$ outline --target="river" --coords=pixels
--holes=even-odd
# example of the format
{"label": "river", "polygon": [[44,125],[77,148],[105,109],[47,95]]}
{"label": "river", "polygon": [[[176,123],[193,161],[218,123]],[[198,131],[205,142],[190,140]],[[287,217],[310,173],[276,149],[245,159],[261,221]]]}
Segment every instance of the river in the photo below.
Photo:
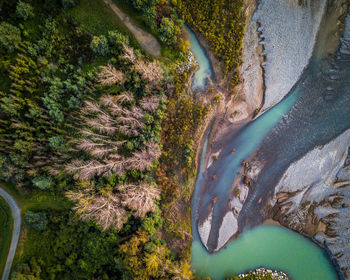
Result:
{"label": "river", "polygon": [[207,81],[212,78],[212,73],[213,73],[211,65],[209,60],[206,54],[204,49],[200,44],[197,38],[192,30],[187,26],[185,26],[186,29],[189,34],[190,38],[190,45],[191,43],[190,49],[192,53],[193,53],[198,64],[198,68],[193,78],[192,89],[195,90],[195,89],[204,90],[206,85]]}
{"label": "river", "polygon": [[[192,265],[198,275],[218,279],[261,266],[285,271],[294,279],[337,279],[337,275],[323,250],[307,239],[296,233],[280,227],[259,225],[264,217],[261,213],[268,197],[273,195],[273,189],[284,170],[295,160],[317,145],[325,144],[349,128],[349,80],[343,78],[349,76],[349,35],[346,31],[337,52],[331,57],[323,50],[327,41],[320,35],[309,65],[285,98],[280,102],[247,126],[224,147],[217,162],[207,170],[203,169],[207,144],[207,138],[204,145],[193,198],[192,211],[193,230]],[[257,154],[258,161],[265,167],[257,171],[257,182],[253,186],[244,205],[232,204],[232,185],[241,169],[242,160],[249,158],[253,153]],[[235,233],[241,233],[239,238],[231,242],[223,249],[217,253],[209,254],[205,247],[211,252],[220,250]],[[328,23],[327,14],[323,23],[324,28]],[[214,196],[218,198],[215,205],[211,202]],[[239,208],[235,213],[231,211],[232,206]],[[231,154],[232,148],[236,148],[237,152]],[[218,179],[212,180],[214,173]],[[199,222],[203,224],[198,231]],[[348,19],[348,26],[350,30],[350,19]],[[191,48],[196,57],[195,48]]]}

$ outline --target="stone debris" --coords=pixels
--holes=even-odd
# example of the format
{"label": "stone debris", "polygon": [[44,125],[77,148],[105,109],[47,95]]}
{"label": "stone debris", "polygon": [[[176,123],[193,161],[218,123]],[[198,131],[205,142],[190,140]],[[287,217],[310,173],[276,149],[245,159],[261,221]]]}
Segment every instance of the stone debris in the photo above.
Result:
{"label": "stone debris", "polygon": [[[350,188],[349,155],[350,129],[322,147],[317,147],[288,168],[275,190],[276,204],[275,209],[279,208],[279,213],[276,213],[274,219],[277,219],[281,224],[300,232],[306,233],[309,237],[313,237],[318,243],[327,246],[328,250],[336,260],[341,270],[344,274],[344,278],[349,280],[350,258],[350,233],[349,229],[350,215]],[[283,194],[283,200],[279,194]],[[342,184],[338,183],[340,179]],[[307,173],[303,172],[307,169]]]}
{"label": "stone debris", "polygon": [[297,81],[308,63],[312,53],[321,21],[327,2],[326,0],[314,1],[307,0],[307,5],[299,5],[299,2],[295,0],[288,1],[282,0],[268,0],[264,1],[259,1],[258,7],[252,19],[252,25],[255,21],[260,24],[256,31],[259,32],[260,45],[263,45],[266,61],[261,65],[264,69],[264,80],[266,88],[264,104],[259,115],[279,102],[290,90]]}
{"label": "stone debris", "polygon": [[[250,271],[246,274],[240,274],[237,276],[241,279],[243,279],[246,277],[251,276],[251,275],[264,277],[265,276],[270,276],[272,279],[277,280],[289,280],[289,278],[287,274],[283,272],[275,270],[272,270],[264,268],[258,268],[258,269],[251,271]],[[261,278],[256,278],[259,279]]]}
{"label": "stone debris", "polygon": [[177,65],[177,69],[179,72],[181,74],[185,72],[188,72],[193,66],[198,65],[194,56],[192,52],[190,50],[187,55],[187,57],[186,61],[181,63],[182,64]]}

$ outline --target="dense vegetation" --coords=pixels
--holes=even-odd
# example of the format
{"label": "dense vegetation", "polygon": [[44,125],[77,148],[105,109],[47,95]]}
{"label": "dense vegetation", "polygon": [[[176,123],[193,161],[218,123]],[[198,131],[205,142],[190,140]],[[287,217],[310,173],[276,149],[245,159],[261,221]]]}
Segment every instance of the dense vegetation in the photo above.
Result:
{"label": "dense vegetation", "polygon": [[178,0],[177,3],[178,8],[185,21],[192,27],[204,35],[206,39],[210,42],[211,48],[216,55],[224,62],[225,68],[225,73],[233,71],[233,75],[232,82],[237,84],[238,80],[237,66],[239,66],[241,62],[241,55],[244,32],[244,20],[242,12],[243,4],[243,0],[221,0],[217,1],[205,0]]}
{"label": "dense vegetation", "polygon": [[[177,59],[165,64],[148,58],[118,21],[114,19],[101,0],[90,0],[97,8],[97,14],[89,12],[90,1],[86,0],[21,0],[10,2],[0,2],[0,179],[7,182],[20,205],[24,219],[24,227],[11,279],[194,279],[189,263],[191,235],[189,179],[193,178],[194,162],[194,138],[207,110],[184,91],[190,71],[178,73],[179,65],[186,64],[187,46],[178,51],[178,29],[181,24],[172,10],[168,17],[163,15],[160,23],[165,29],[158,34],[163,42],[178,52]],[[150,7],[169,7],[167,3],[153,3]],[[93,20],[87,24],[86,16]],[[174,37],[168,35],[175,30]]]}
{"label": "dense vegetation", "polygon": [[0,199],[0,230],[1,228],[0,235],[0,273],[1,275],[6,261],[10,242],[12,229],[12,223],[13,223],[11,211],[9,206],[6,202],[1,196]]}
{"label": "dense vegetation", "polygon": [[178,54],[182,55],[187,52],[189,45],[182,37],[182,29],[184,21],[178,17],[177,11],[174,6],[169,3],[169,1],[161,0],[114,0],[117,4],[125,7],[127,11],[135,16],[139,24],[147,28],[148,31],[156,36],[163,45],[163,54],[167,55],[170,50],[174,54],[173,50],[180,51]]}

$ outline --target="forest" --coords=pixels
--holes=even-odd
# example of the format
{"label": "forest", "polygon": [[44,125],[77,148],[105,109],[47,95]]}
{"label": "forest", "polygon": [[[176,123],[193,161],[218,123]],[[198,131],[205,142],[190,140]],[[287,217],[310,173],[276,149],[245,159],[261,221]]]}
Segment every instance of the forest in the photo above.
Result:
{"label": "forest", "polygon": [[[0,184],[14,196],[20,205],[23,218],[23,227],[10,279],[14,280],[55,279],[200,279],[191,271],[191,198],[196,171],[196,155],[200,130],[211,106],[201,104],[186,88],[195,66],[186,67],[189,45],[182,35],[184,20],[208,39],[214,52],[225,64],[226,72],[235,72],[239,64],[243,31],[240,12],[243,2],[217,1],[204,1],[199,5],[198,1],[130,0],[115,0],[134,20],[157,38],[162,45],[162,57],[155,59],[147,54],[133,36],[101,0],[30,0],[0,1]],[[0,224],[8,225],[8,220],[1,218]],[[8,211],[1,201],[0,211]],[[192,13],[199,6],[199,12]]]}
{"label": "forest", "polygon": [[[161,27],[158,35],[163,45],[174,54],[171,58],[155,60],[142,51],[132,35],[107,14],[107,8],[98,10],[107,17],[96,20],[96,26],[84,22],[88,1],[61,0],[0,2],[0,25],[0,172],[1,180],[23,200],[24,228],[11,279],[194,279],[190,266],[190,230],[189,209],[178,209],[183,200],[190,201],[190,191],[182,192],[182,182],[191,176],[182,170],[190,165],[193,171],[194,164],[191,137],[196,131],[206,109],[184,93],[184,85],[187,73],[177,73],[175,66],[185,62],[186,47],[181,51],[178,44],[181,23],[173,9],[165,3],[148,3],[144,5],[156,5],[165,14],[153,20]],[[184,222],[168,215],[168,209],[173,209],[173,215],[184,215],[188,218]],[[185,151],[177,157],[178,164],[174,167],[171,162],[179,149]],[[198,121],[192,122],[192,115],[199,115]],[[95,4],[104,5],[102,1],[94,0]],[[183,175],[172,179],[174,173]],[[97,26],[102,22],[105,28]],[[49,198],[53,203],[45,202]]]}
{"label": "forest", "polygon": [[239,80],[238,66],[242,63],[242,49],[244,33],[244,26],[245,28],[243,9],[244,1],[242,0],[233,1],[227,0],[212,1],[208,0],[178,0],[177,5],[181,15],[188,24],[206,38],[210,42],[211,49],[224,64],[224,71],[227,73],[232,73],[231,82],[235,86]]}

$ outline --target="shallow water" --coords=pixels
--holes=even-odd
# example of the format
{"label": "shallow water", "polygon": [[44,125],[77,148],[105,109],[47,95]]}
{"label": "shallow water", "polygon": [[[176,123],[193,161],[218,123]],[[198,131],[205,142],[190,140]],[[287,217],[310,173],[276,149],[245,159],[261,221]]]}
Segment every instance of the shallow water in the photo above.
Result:
{"label": "shallow water", "polygon": [[[229,195],[232,183],[236,177],[242,166],[242,161],[248,158],[257,148],[266,135],[273,127],[294,104],[300,92],[296,91],[256,120],[248,125],[236,139],[221,152],[219,160],[207,171],[207,176],[202,178],[202,181],[196,183],[196,189],[200,189],[203,184],[205,179],[210,178],[215,174],[217,178],[214,185],[212,185],[210,191],[201,197],[201,205],[197,206],[197,202],[194,200],[192,207],[201,211],[206,211],[200,207],[205,207],[210,204],[214,194],[218,199],[214,209],[214,217],[219,217],[225,214],[225,207],[221,207],[228,204]],[[217,244],[217,237],[220,226],[221,219],[219,218],[213,220],[212,231],[209,237],[209,246],[213,249],[215,249]],[[237,150],[234,154],[230,154],[233,148]],[[215,168],[218,166],[224,167],[220,169]]]}
{"label": "shallow water", "polygon": [[281,270],[285,272],[294,280],[333,280],[337,279],[335,272],[323,251],[317,246],[305,238],[289,230],[276,226],[271,226],[263,225],[247,232],[218,253],[211,255],[208,254],[199,241],[194,241],[192,247],[192,253],[193,257],[192,264],[194,269],[199,276],[204,277],[210,276],[214,280],[222,280],[226,277],[246,271],[248,269],[254,269],[262,266],[268,268]]}
{"label": "shallow water", "polygon": [[212,70],[210,62],[206,54],[204,49],[200,44],[192,30],[186,26],[185,26],[190,36],[190,42],[191,46],[190,48],[195,57],[198,64],[198,68],[193,78],[192,89],[197,89],[204,90],[206,85],[207,80],[211,78],[212,76]]}

